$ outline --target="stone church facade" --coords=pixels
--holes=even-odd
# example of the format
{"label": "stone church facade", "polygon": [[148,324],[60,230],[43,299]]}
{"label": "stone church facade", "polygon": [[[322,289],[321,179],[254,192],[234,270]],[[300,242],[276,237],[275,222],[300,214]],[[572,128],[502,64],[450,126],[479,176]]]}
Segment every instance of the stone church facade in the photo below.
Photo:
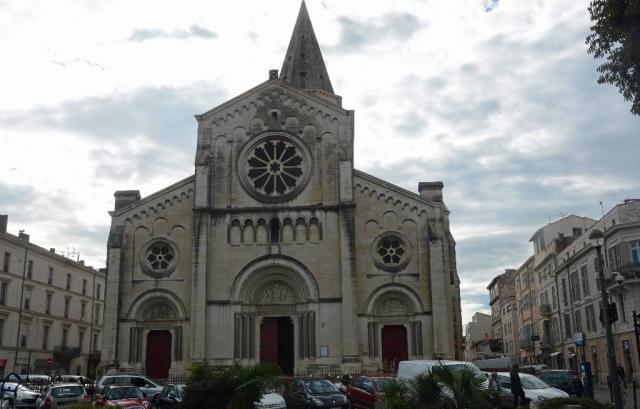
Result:
{"label": "stone church facade", "polygon": [[106,370],[137,370],[160,378],[200,361],[223,365],[273,362],[289,373],[329,369],[353,370],[390,368],[400,360],[437,357],[459,359],[461,332],[459,284],[455,261],[455,242],[449,230],[449,212],[442,199],[442,182],[420,182],[418,195],[353,168],[354,112],[341,107],[341,98],[334,92],[303,1],[280,75],[273,69],[267,81],[197,117],[198,125],[194,175],[142,199],[138,191],[116,191],[108,249],[108,268],[102,360]]}

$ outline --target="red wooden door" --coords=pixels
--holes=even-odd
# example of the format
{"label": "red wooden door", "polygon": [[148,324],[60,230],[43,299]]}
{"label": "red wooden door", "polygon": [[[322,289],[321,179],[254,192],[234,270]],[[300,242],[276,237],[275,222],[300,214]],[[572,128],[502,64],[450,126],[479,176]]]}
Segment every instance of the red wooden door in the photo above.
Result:
{"label": "red wooden door", "polygon": [[267,317],[262,320],[260,331],[260,361],[273,364],[278,366],[278,321],[277,317]]}
{"label": "red wooden door", "polygon": [[146,374],[153,378],[162,379],[168,378],[168,375],[171,364],[171,333],[167,330],[153,330],[148,333],[147,338],[146,365]]}
{"label": "red wooden door", "polygon": [[385,325],[382,329],[382,356],[385,369],[390,369],[397,370],[399,361],[408,360],[408,353],[407,332],[405,327],[401,325]]}

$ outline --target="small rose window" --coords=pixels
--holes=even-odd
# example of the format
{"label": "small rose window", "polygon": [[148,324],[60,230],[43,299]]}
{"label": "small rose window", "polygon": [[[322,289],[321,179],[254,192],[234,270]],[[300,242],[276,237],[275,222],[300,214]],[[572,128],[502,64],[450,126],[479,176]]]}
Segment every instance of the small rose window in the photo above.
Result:
{"label": "small rose window", "polygon": [[176,247],[170,240],[163,238],[159,239],[156,239],[146,245],[140,255],[140,260],[143,271],[147,274],[155,278],[160,278],[169,276],[176,269],[178,256],[178,252]]}
{"label": "small rose window", "polygon": [[410,254],[410,247],[408,243],[401,235],[394,233],[387,233],[377,239],[374,244],[373,251],[374,260],[380,268],[391,271],[396,271],[404,267],[408,262]]}
{"label": "small rose window", "polygon": [[401,240],[396,237],[388,237],[380,241],[378,248],[378,253],[382,261],[385,265],[396,266],[400,264],[402,258],[406,251]]}
{"label": "small rose window", "polygon": [[169,266],[171,262],[175,257],[172,250],[169,245],[162,243],[158,243],[151,246],[148,251],[147,256],[147,260],[152,268],[155,270],[166,270]]}

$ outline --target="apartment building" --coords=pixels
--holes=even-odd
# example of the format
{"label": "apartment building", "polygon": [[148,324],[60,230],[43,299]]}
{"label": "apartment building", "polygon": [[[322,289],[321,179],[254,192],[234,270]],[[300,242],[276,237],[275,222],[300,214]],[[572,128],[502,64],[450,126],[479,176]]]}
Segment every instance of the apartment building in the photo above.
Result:
{"label": "apartment building", "polygon": [[465,359],[468,361],[472,361],[485,358],[491,355],[493,352],[492,348],[495,344],[491,336],[492,326],[492,316],[478,312],[476,312],[472,317],[472,321],[466,325],[465,332],[467,347],[465,350]]}
{"label": "apartment building", "polygon": [[515,294],[515,277],[516,270],[512,269],[506,269],[504,273],[494,278],[490,283],[487,288],[490,294],[491,320],[491,338],[502,345],[501,352],[506,355],[513,355],[520,352],[517,339],[518,329],[517,308]]}
{"label": "apartment building", "polygon": [[518,343],[520,350],[520,361],[524,364],[535,364],[535,346],[536,338],[539,334],[535,324],[538,318],[538,314],[535,303],[536,295],[538,290],[537,283],[534,279],[533,273],[534,257],[530,256],[517,270],[514,276],[515,280],[515,293],[517,304],[518,316],[517,314],[519,332]]}
{"label": "apartment building", "polygon": [[9,373],[79,374],[92,376],[99,362],[101,339],[103,331],[103,313],[105,281],[105,272],[96,270],[56,253],[54,248],[48,250],[29,242],[29,235],[22,232],[17,236],[7,232],[8,215],[0,215],[0,256],[2,260],[0,267],[0,376]]}
{"label": "apartment building", "polygon": [[[560,325],[558,341],[555,345],[557,356],[553,366],[575,369],[584,361],[590,361],[595,380],[599,382],[606,382],[607,367],[606,356],[606,343],[603,326],[600,320],[602,305],[600,294],[600,283],[597,279],[598,266],[596,251],[590,244],[587,232],[572,243],[558,254],[558,264],[555,273],[558,284],[558,312],[552,316]],[[640,311],[640,200],[627,200],[612,209],[593,226],[604,232],[605,240],[602,251],[605,275],[605,283],[610,303],[615,303],[618,319],[612,326],[614,337],[614,347],[617,362],[622,364],[629,373],[637,373],[639,369],[636,341],[633,328],[632,311]],[[584,347],[576,347],[575,337],[578,333],[583,335]],[[617,276],[621,276],[623,280],[616,280]]]}

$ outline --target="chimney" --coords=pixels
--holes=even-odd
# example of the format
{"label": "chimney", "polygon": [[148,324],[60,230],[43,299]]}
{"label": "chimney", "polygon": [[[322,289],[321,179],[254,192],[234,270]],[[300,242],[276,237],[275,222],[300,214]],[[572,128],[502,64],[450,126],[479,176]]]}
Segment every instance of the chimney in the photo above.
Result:
{"label": "chimney", "polygon": [[0,215],[0,233],[6,233],[7,231],[8,219],[8,215]]}
{"label": "chimney", "polygon": [[19,239],[23,240],[28,243],[30,238],[29,234],[27,234],[23,231],[25,230],[20,230],[19,233]]}
{"label": "chimney", "polygon": [[55,254],[56,252],[55,248],[51,248],[49,249],[50,253],[51,253]]}
{"label": "chimney", "polygon": [[122,191],[117,191],[114,193],[115,201],[115,206],[114,210],[117,211],[127,206],[132,203],[139,201],[141,198],[139,190],[126,190]]}
{"label": "chimney", "polygon": [[424,198],[431,201],[438,202],[443,202],[442,190],[444,186],[443,181],[437,181],[435,182],[419,182],[418,190],[420,195]]}

